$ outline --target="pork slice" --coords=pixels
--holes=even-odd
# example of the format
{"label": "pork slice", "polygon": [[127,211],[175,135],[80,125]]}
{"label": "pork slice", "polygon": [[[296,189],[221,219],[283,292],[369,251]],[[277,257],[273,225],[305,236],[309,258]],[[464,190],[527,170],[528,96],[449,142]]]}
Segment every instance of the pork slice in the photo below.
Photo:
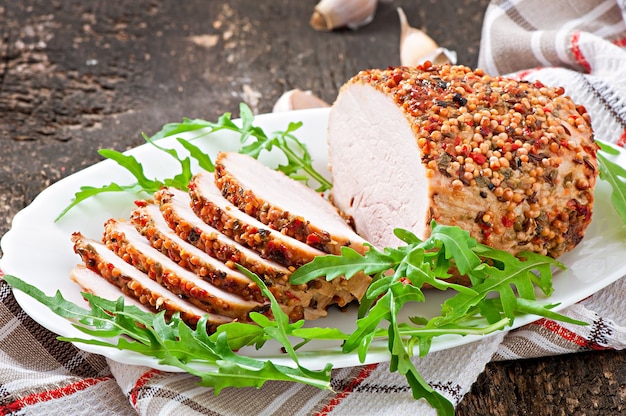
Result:
{"label": "pork slice", "polygon": [[332,200],[339,210],[351,218],[358,233],[378,248],[395,247],[403,243],[392,232],[398,227],[410,230],[423,239],[430,236],[430,221],[462,227],[480,242],[516,254],[526,250],[557,257],[577,245],[590,221],[593,204],[593,188],[597,177],[596,147],[587,112],[562,93],[563,89],[487,75],[463,66],[433,66],[427,65],[362,71],[343,86],[330,112],[328,130],[329,160],[333,181]]}
{"label": "pork slice", "polygon": [[105,279],[99,274],[88,268],[83,264],[79,264],[70,271],[70,279],[80,286],[83,292],[90,293],[104,299],[115,301],[123,296],[125,305],[134,306],[146,312],[155,312],[155,308],[150,305],[150,308],[140,302],[135,297],[131,297],[122,291],[122,288]]}
{"label": "pork slice", "polygon": [[325,253],[319,250],[270,228],[251,216],[240,210],[229,201],[223,197],[214,182],[213,175],[207,172],[202,172],[195,175],[189,185],[189,192],[192,201],[191,206],[198,217],[206,223],[238,242],[258,252],[262,257],[273,260],[287,267],[297,267],[309,262],[315,257]]}
{"label": "pork slice", "polygon": [[229,267],[223,262],[213,257],[179,237],[169,226],[162,216],[158,204],[149,204],[132,211],[130,218],[131,222],[139,232],[149,241],[150,245],[166,255],[180,266],[193,272],[217,287],[228,292],[236,294],[245,299],[264,303],[266,300],[257,285],[248,277],[235,269],[234,264]]}
{"label": "pork slice", "polygon": [[74,268],[71,273],[72,279],[81,286],[83,290],[111,300],[120,296],[111,294],[110,284],[120,289],[121,293],[145,306],[154,312],[165,311],[166,317],[171,317],[175,312],[179,312],[182,319],[191,326],[195,326],[200,316],[208,315],[207,330],[213,333],[218,325],[232,321],[230,317],[208,313],[180,297],[175,295],[153,280],[145,274],[124,261],[100,242],[86,238],[80,233],[73,233],[72,238],[75,251],[85,263]]}
{"label": "pork slice", "polygon": [[327,253],[340,255],[342,246],[350,246],[361,254],[365,252],[364,239],[354,232],[330,202],[321,195],[305,185],[290,178],[281,172],[268,167],[252,157],[239,153],[219,152],[215,164],[215,182],[224,197],[240,209],[270,227]]}
{"label": "pork slice", "polygon": [[198,217],[191,208],[191,199],[188,193],[174,188],[169,188],[158,191],[154,196],[161,210],[162,218],[179,237],[211,256],[223,262],[229,267],[234,268],[235,264],[239,264],[256,274],[267,283],[273,285],[283,285],[287,283],[292,270],[271,260],[262,258],[257,252],[238,243],[207,224]]}
{"label": "pork slice", "polygon": [[360,292],[352,288],[352,292],[344,285],[320,279],[305,285],[291,285],[288,280],[291,273],[289,269],[270,260],[262,258],[257,252],[243,246],[224,235],[198,218],[190,207],[191,200],[188,194],[182,191],[174,189],[163,189],[155,194],[155,198],[159,205],[164,219],[179,236],[204,251],[227,263],[239,263],[261,277],[281,306],[284,312],[294,321],[301,319],[315,319],[326,315],[328,306],[335,303],[345,305],[352,301]]}
{"label": "pork slice", "polygon": [[226,316],[244,321],[248,320],[248,314],[253,311],[266,312],[269,308],[269,304],[246,300],[235,294],[220,289],[188,270],[183,268],[159,251],[152,247],[146,239],[129,223],[110,219],[105,223],[103,241],[108,248],[120,257],[149,276],[175,294],[184,297],[206,311]]}

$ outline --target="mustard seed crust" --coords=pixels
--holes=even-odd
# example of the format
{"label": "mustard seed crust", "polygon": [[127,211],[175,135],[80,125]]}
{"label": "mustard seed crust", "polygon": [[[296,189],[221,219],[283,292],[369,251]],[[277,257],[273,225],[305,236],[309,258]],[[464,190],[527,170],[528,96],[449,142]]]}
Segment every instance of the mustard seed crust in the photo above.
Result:
{"label": "mustard seed crust", "polygon": [[[238,219],[227,209],[223,209],[203,196],[196,182],[198,175],[189,183],[189,191],[192,209],[200,219],[235,241],[256,251],[261,257],[273,260],[287,267],[299,267],[311,261],[323,252],[307,247],[291,237],[276,232],[270,233],[268,229],[259,228],[252,224]],[[360,300],[364,294],[370,281],[370,277],[362,273],[358,273],[350,279],[338,278],[328,282],[322,277],[309,282],[305,285],[291,286],[297,290],[288,290],[283,293],[289,297],[286,303],[279,299],[280,303],[292,311],[290,317],[294,314],[299,314],[306,319],[314,319],[327,314],[327,308],[333,304],[343,307],[356,300]]]}
{"label": "mustard seed crust", "polygon": [[385,70],[365,70],[353,77],[343,88],[355,83],[367,84],[390,96],[401,109],[412,126],[430,185],[430,218],[440,223],[459,226],[467,230],[482,243],[517,254],[522,251],[532,251],[556,257],[572,249],[580,242],[591,219],[594,198],[593,191],[597,175],[596,145],[594,141],[589,116],[584,107],[577,105],[559,88],[548,87],[538,82],[533,83],[486,75],[479,69],[474,71],[464,66],[433,66],[428,62],[418,68],[392,67]]}
{"label": "mustard seed crust", "polygon": [[[72,240],[74,244],[74,251],[80,256],[84,263],[84,266],[101,276],[110,283],[119,287],[123,294],[135,299],[155,312],[165,311],[165,316],[168,320],[176,312],[180,313],[181,319],[192,327],[196,326],[200,316],[186,311],[174,303],[164,298],[147,288],[138,281],[125,274],[118,268],[113,265],[102,258],[93,244],[80,233],[75,231],[72,236]],[[207,324],[207,331],[211,333],[215,332],[217,327],[225,321],[215,322],[209,321]]]}
{"label": "mustard seed crust", "polygon": [[308,316],[320,317],[320,313],[314,311],[318,306],[323,307],[328,305],[332,299],[325,299],[315,292],[318,288],[305,285],[294,286],[289,283],[289,278],[291,271],[268,261],[259,261],[258,258],[246,255],[245,251],[237,249],[234,245],[226,245],[217,235],[205,232],[194,225],[180,215],[172,201],[174,195],[170,190],[162,189],[154,195],[162,213],[164,219],[177,234],[184,240],[195,246],[209,255],[223,262],[229,267],[235,268],[237,263],[261,277],[285,312],[293,322]]}
{"label": "mustard seed crust", "polygon": [[[265,303],[267,300],[262,294],[259,287],[253,281],[237,272],[229,272],[235,270],[234,266],[229,268],[218,267],[206,260],[208,256],[196,254],[163,232],[144,208],[138,208],[131,213],[130,220],[141,235],[147,239],[152,247],[158,250],[182,267],[193,272],[200,277],[221,289],[239,296],[247,300]],[[229,267],[224,263],[218,263],[224,266]]]}
{"label": "mustard seed crust", "polygon": [[290,275],[294,268],[285,268],[278,264],[267,261],[261,262],[255,257],[251,257],[234,245],[225,243],[217,230],[213,233],[207,233],[195,226],[179,214],[171,199],[175,196],[169,189],[162,189],[154,195],[164,219],[170,227],[179,237],[232,268],[236,268],[236,264],[240,264],[257,275],[267,283],[274,284],[287,283]]}
{"label": "mustard seed crust", "polygon": [[105,224],[103,239],[104,244],[112,251],[125,261],[146,274],[152,279],[176,295],[182,297],[207,312],[225,316],[243,321],[249,321],[248,314],[253,311],[262,313],[269,312],[269,304],[262,304],[255,302],[238,303],[230,302],[210,292],[167,267],[138,249],[132,242],[128,240],[124,232],[117,230],[115,226],[116,220],[110,219]]}
{"label": "mustard seed crust", "polygon": [[193,178],[189,185],[189,191],[192,201],[192,208],[198,217],[211,226],[239,243],[256,251],[264,258],[273,260],[286,267],[298,267],[311,261],[316,255],[313,250],[303,250],[293,244],[286,238],[282,238],[282,234],[277,236],[272,234],[269,229],[263,228],[241,221],[232,215],[229,210],[225,210],[203,197],[198,190]]}

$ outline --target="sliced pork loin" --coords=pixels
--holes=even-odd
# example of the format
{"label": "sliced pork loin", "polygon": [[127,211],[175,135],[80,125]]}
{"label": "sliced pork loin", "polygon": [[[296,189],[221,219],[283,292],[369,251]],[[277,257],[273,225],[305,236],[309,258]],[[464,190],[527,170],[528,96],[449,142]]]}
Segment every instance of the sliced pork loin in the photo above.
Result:
{"label": "sliced pork loin", "polygon": [[[119,294],[125,294],[127,298],[134,299],[154,312],[165,311],[166,316],[170,317],[174,312],[179,312],[182,320],[194,327],[201,316],[208,313],[204,310],[199,308],[167,290],[145,274],[124,261],[100,242],[88,239],[78,232],[72,235],[75,251],[82,259],[85,265],[79,265],[71,271],[71,277],[83,290],[111,300],[119,297],[112,294],[109,284],[116,286],[120,289]],[[214,332],[216,327],[224,323],[231,322],[232,318],[215,314],[208,314],[207,330]]]}
{"label": "sliced pork loin", "polygon": [[188,270],[180,266],[162,253],[151,246],[132,224],[111,219],[105,223],[103,241],[108,248],[123,259],[175,294],[183,297],[208,312],[226,316],[244,321],[248,319],[248,313],[252,311],[261,312],[266,312],[270,309],[268,304],[243,299],[239,296],[220,289]]}
{"label": "sliced pork loin", "polygon": [[[304,318],[313,319],[326,314],[325,308],[335,299],[334,286],[328,282],[312,285],[300,285],[294,286],[289,283],[290,270],[274,261],[262,258],[258,253],[240,244],[221,233],[198,218],[190,207],[191,200],[188,194],[176,189],[162,189],[155,194],[155,199],[159,205],[163,219],[177,234],[179,238],[193,245],[203,252],[220,260],[230,267],[234,268],[239,264],[256,274],[261,278],[280,304],[284,312],[294,321]],[[348,303],[353,297],[348,293],[340,293],[339,296],[345,296]]]}
{"label": "sliced pork loin", "polygon": [[154,196],[162,215],[163,219],[178,236],[209,255],[223,262],[231,268],[236,268],[235,264],[239,264],[256,274],[267,283],[276,284],[286,284],[291,273],[290,269],[271,260],[264,259],[255,251],[238,243],[202,221],[191,208],[191,198],[186,192],[173,188],[165,188],[157,192]]}
{"label": "sliced pork loin", "polygon": [[[174,313],[179,313],[182,320],[192,327],[196,326],[201,316],[206,315],[205,311],[166,290],[144,275],[137,273],[134,279],[128,281],[120,287],[109,281],[103,279],[101,275],[83,265],[77,265],[70,273],[70,278],[82,288],[83,292],[91,293],[99,297],[114,301],[123,295],[125,305],[134,306],[146,312],[154,313],[164,311],[165,317],[169,320]],[[207,330],[212,333],[221,324],[232,322],[232,318],[216,315],[210,315]]]}
{"label": "sliced pork loin", "polygon": [[235,269],[234,265],[228,266],[223,262],[213,257],[179,237],[169,226],[162,216],[158,204],[148,204],[135,210],[131,214],[131,221],[137,230],[149,241],[150,245],[160,251],[183,268],[188,269],[217,287],[228,292],[236,294],[247,300],[262,302],[266,301],[258,286],[249,278]]}
{"label": "sliced pork loin", "polygon": [[223,197],[215,184],[213,175],[207,172],[202,172],[195,175],[189,185],[189,192],[191,199],[191,207],[199,218],[222,233],[240,243],[258,252],[262,257],[273,260],[287,267],[298,267],[309,262],[314,258],[325,253],[268,227],[253,217],[240,210],[229,201]]}
{"label": "sliced pork loin", "polygon": [[462,66],[432,66],[428,63],[416,68],[401,67],[360,72],[343,86],[330,112],[328,131],[329,157],[333,183],[332,200],[341,211],[352,219],[358,233],[377,247],[396,246],[401,243],[393,234],[393,229],[399,227],[411,230],[422,239],[430,234],[430,220],[449,225],[457,225],[467,230],[482,243],[517,254],[524,249],[556,257],[576,246],[590,221],[594,199],[593,190],[597,174],[596,149],[588,115],[583,107],[575,105],[561,88],[549,88],[540,84],[489,76]]}
{"label": "sliced pork loin", "polygon": [[[298,267],[325,253],[282,233],[267,227],[232,204],[222,196],[209,173],[198,173],[188,185],[192,209],[199,218],[228,236],[258,252],[262,257],[274,260],[289,267]],[[304,316],[317,317],[326,315],[326,307],[332,304],[342,307],[355,300],[360,300],[367,288],[371,278],[363,273],[358,273],[349,279],[337,278],[329,282],[322,278],[316,279],[297,289],[299,293],[291,292],[296,296],[290,303],[304,307]]]}
{"label": "sliced pork loin", "polygon": [[365,240],[353,231],[339,214],[333,205],[312,189],[300,182],[295,181],[279,171],[271,169],[252,157],[243,154],[219,152],[215,164],[215,182],[224,197],[241,210],[257,219],[266,225],[298,240],[330,254],[341,254],[341,247],[349,246],[363,254],[365,250]]}

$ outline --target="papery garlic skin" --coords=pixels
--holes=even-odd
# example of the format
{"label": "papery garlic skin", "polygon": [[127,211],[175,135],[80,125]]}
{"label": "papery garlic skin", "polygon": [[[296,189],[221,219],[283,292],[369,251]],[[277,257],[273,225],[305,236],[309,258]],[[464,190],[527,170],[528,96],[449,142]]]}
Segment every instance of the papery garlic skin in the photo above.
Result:
{"label": "papery garlic skin", "polygon": [[457,52],[441,47],[439,47],[432,52],[432,53],[425,55],[420,58],[421,61],[415,64],[410,65],[418,65],[424,63],[425,61],[429,61],[435,65],[440,65],[444,64],[449,63],[453,65],[457,63]]}
{"label": "papery garlic skin", "polygon": [[275,103],[273,107],[273,112],[281,112],[304,109],[321,108],[329,107],[331,105],[326,102],[312,93],[310,90],[304,91],[298,89],[294,89],[284,92]]}
{"label": "papery garlic skin", "polygon": [[400,21],[400,62],[402,66],[416,66],[421,64],[428,60],[435,64],[443,64],[448,63],[455,64],[457,59],[456,52],[441,47],[431,38],[424,32],[409,25],[406,15],[401,8],[397,8]]}
{"label": "papery garlic skin", "polygon": [[315,7],[314,11],[309,24],[316,30],[323,31],[331,31],[338,28],[347,27],[354,30],[371,22],[375,14],[377,4],[377,0],[321,0]]}

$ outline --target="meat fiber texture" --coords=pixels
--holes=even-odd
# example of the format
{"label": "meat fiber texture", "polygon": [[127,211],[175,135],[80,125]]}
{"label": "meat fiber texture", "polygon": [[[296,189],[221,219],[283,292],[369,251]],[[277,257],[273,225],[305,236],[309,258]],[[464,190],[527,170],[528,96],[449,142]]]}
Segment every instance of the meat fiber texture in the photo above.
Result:
{"label": "meat fiber texture", "polygon": [[331,109],[328,130],[329,162],[333,181],[332,200],[339,210],[352,219],[357,232],[376,247],[396,247],[402,242],[393,235],[394,228],[408,229],[423,239],[429,237],[431,221],[464,228],[481,243],[516,254],[522,251],[532,251],[556,257],[572,249],[580,242],[591,219],[597,170],[596,149],[588,115],[583,106],[577,106],[560,88],[488,75],[463,66],[436,66],[426,63],[418,68],[401,67],[361,71],[344,85]]}
{"label": "meat fiber texture", "polygon": [[[215,168],[216,184],[224,197],[241,210],[254,217],[272,229],[279,230],[287,235],[330,254],[340,255],[342,246],[349,246],[362,254],[366,251],[364,239],[347,226],[345,221],[331,204],[325,203],[320,204],[320,195],[306,186],[293,186],[292,180],[281,172],[269,170],[254,158],[238,153],[220,153],[216,159]],[[263,175],[257,175],[258,171],[268,171]],[[289,193],[283,190],[289,188]]]}

